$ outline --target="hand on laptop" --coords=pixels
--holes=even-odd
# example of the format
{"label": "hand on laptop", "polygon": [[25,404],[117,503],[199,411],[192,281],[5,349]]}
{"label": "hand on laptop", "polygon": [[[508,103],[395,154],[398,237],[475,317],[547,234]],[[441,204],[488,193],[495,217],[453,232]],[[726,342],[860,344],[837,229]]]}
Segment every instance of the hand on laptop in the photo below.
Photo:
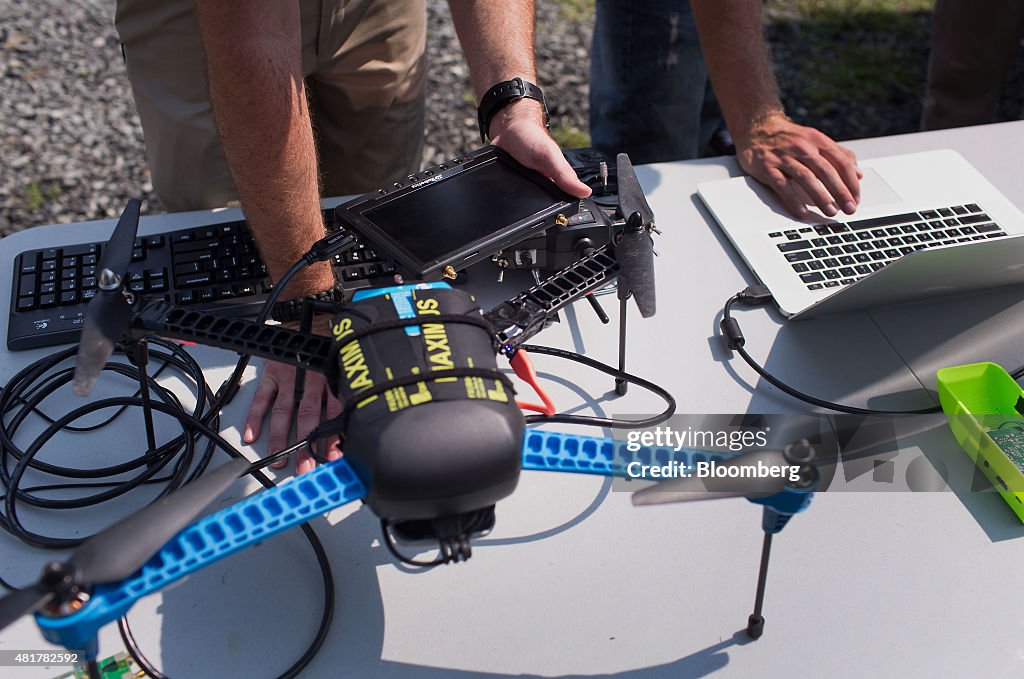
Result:
{"label": "hand on laptop", "polygon": [[808,214],[807,205],[817,206],[822,213],[830,217],[842,211],[852,215],[860,199],[860,179],[862,175],[858,167],[855,154],[816,129],[796,124],[781,112],[770,114],[751,126],[748,132],[735,136],[738,162],[746,172],[775,191],[792,214],[801,218]]}

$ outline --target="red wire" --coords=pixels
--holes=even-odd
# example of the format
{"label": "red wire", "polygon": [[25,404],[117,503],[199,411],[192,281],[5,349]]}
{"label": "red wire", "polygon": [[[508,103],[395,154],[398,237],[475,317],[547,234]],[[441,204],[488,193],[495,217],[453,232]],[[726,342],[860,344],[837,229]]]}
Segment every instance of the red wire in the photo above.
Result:
{"label": "red wire", "polygon": [[549,416],[556,414],[557,410],[552,401],[540,384],[532,361],[528,354],[525,350],[520,349],[509,359],[512,369],[519,378],[530,385],[543,402],[543,405],[517,401],[517,405],[523,409],[534,411]]}

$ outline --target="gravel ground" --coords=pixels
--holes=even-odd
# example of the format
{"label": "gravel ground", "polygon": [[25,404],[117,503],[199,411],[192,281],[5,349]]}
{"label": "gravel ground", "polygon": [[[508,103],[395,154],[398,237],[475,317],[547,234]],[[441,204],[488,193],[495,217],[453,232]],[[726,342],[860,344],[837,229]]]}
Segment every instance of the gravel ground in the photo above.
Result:
{"label": "gravel ground", "polygon": [[[37,224],[78,221],[116,216],[129,196],[147,195],[149,213],[162,211],[148,178],[141,132],[112,23],[113,3],[108,0],[0,0],[0,233],[6,234]],[[917,127],[927,50],[927,13],[911,18],[921,26],[903,25],[911,40],[879,34],[866,36],[798,20],[775,14],[768,29],[787,109],[799,121],[817,126],[838,139],[914,131]],[[475,111],[465,66],[444,0],[429,0],[430,16],[428,47],[432,62],[425,162],[437,162],[479,145]],[[551,103],[552,126],[586,131],[590,17],[563,9],[580,5],[575,1],[538,0],[538,48],[540,79]],[[899,43],[896,54],[904,68],[904,77],[868,98],[857,88],[822,90],[817,80],[822,74],[807,65],[828,63],[822,52],[831,55],[844,44],[858,46],[866,40]],[[1024,93],[1024,59],[1019,59],[1000,115],[1003,119],[1018,116]]]}

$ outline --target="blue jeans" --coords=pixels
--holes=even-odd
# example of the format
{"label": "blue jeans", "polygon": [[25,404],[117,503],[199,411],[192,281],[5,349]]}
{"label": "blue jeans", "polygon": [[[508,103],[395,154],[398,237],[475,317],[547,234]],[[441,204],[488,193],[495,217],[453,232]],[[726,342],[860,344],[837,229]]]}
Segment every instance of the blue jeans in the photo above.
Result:
{"label": "blue jeans", "polygon": [[708,153],[707,145],[713,134],[723,125],[720,112],[711,89],[690,6],[689,0],[597,0],[590,79],[590,129],[592,146],[613,157],[618,152],[627,152],[634,164],[695,158]]}

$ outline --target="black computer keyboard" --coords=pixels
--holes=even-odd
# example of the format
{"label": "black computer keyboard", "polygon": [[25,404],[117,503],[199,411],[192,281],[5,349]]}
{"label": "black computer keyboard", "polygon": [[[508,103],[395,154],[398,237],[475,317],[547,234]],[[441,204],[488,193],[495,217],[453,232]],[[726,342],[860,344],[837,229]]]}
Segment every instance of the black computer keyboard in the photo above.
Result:
{"label": "black computer keyboard", "polygon": [[973,203],[917,212],[851,221],[845,223],[833,222],[769,233],[768,237],[776,241],[779,250],[810,291],[851,284],[913,251],[944,245],[1007,236],[1002,228],[989,217],[979,205]]}
{"label": "black computer keyboard", "polygon": [[[260,259],[246,222],[236,220],[141,237],[136,240],[126,286],[130,291],[147,296],[159,296],[172,303],[234,316],[255,314],[271,289],[265,266]],[[97,291],[96,268],[104,243],[88,243],[22,252],[15,258],[13,288],[7,347],[13,351],[77,342],[87,304]],[[395,273],[392,263],[381,259],[374,250],[358,242],[334,258],[335,274],[346,288],[354,289],[384,282]],[[323,215],[329,230],[336,230],[332,210],[326,210]]]}

